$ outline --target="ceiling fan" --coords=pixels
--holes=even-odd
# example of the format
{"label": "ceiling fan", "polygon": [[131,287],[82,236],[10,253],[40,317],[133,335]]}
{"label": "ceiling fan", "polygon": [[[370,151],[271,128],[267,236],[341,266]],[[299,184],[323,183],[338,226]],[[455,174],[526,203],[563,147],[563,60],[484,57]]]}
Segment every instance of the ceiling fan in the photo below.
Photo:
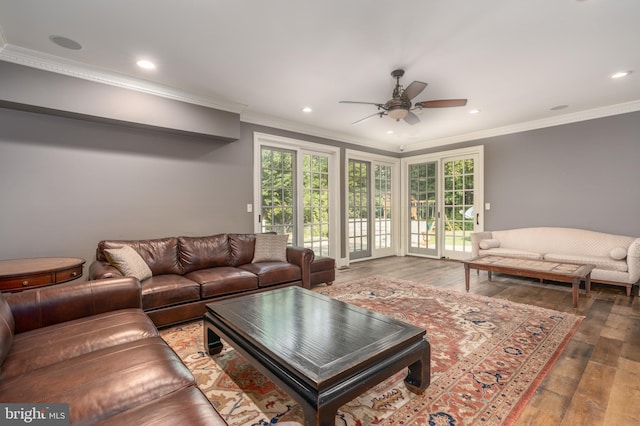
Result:
{"label": "ceiling fan", "polygon": [[402,119],[409,124],[413,125],[421,121],[413,111],[420,110],[424,108],[458,107],[466,105],[468,99],[453,99],[416,102],[413,108],[411,100],[422,92],[426,87],[428,83],[418,81],[414,81],[405,88],[400,83],[400,79],[404,74],[404,70],[399,69],[392,71],[391,76],[396,79],[396,83],[393,93],[392,98],[385,103],[381,103],[350,101],[340,101],[340,103],[361,104],[376,105],[378,112],[356,121],[351,124],[359,124],[367,120],[376,116],[381,117],[387,115],[397,121]]}

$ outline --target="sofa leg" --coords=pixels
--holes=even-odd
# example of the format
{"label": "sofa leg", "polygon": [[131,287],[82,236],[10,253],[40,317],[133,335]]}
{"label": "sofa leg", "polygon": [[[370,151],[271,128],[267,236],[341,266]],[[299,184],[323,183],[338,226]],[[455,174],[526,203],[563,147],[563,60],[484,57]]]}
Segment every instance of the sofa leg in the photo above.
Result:
{"label": "sofa leg", "polygon": [[333,283],[333,281],[329,281],[331,282],[326,282],[327,287],[328,286],[331,286]]}

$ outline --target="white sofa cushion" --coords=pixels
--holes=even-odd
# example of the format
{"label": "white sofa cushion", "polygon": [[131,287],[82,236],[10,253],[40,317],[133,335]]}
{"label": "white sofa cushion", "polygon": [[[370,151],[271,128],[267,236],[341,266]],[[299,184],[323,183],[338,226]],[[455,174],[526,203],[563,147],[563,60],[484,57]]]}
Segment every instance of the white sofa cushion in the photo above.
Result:
{"label": "white sofa cushion", "polygon": [[495,239],[484,239],[479,242],[479,246],[481,249],[485,249],[496,248],[500,247],[500,243],[499,240]]}
{"label": "white sofa cushion", "polygon": [[615,260],[608,256],[604,257],[600,256],[589,256],[573,255],[552,253],[548,253],[544,255],[544,260],[559,262],[574,263],[593,264],[597,269],[614,271],[627,272],[628,268],[627,262],[623,260]]}
{"label": "white sofa cushion", "polygon": [[610,251],[609,256],[613,259],[618,260],[622,260],[626,258],[627,254],[627,249],[626,249],[622,247],[615,247]]}

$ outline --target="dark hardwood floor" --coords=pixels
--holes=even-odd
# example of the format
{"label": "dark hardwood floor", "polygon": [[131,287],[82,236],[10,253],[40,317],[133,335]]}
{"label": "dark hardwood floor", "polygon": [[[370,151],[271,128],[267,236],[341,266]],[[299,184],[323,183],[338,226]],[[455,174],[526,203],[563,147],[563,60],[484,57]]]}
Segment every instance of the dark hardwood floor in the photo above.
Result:
{"label": "dark hardwood floor", "polygon": [[[573,309],[570,285],[558,283],[541,283],[537,280],[494,274],[493,281],[488,282],[486,272],[471,271],[470,293],[479,294],[576,314],[585,317],[578,330],[518,420],[517,425],[640,425],[640,303],[635,286],[631,297],[627,297],[623,288],[594,283],[589,297],[581,290],[578,308]],[[411,257],[390,257],[353,263],[347,268],[336,271],[336,282],[343,282],[375,275],[389,276],[465,292],[463,265],[459,262]]]}

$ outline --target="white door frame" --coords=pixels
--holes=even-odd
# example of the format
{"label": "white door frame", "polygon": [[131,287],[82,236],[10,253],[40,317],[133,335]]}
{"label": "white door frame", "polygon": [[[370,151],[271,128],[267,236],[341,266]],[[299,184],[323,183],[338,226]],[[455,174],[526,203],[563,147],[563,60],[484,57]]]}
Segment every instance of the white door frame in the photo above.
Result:
{"label": "white door frame", "polygon": [[[339,213],[340,188],[339,181],[340,148],[306,141],[258,132],[254,132],[253,160],[254,180],[254,228],[255,232],[261,232],[261,225],[259,218],[261,207],[261,172],[260,168],[261,162],[261,147],[265,146],[290,150],[296,152],[296,180],[302,169],[302,154],[308,152],[326,154],[329,158],[329,197],[330,201],[329,212],[330,235],[329,242],[329,256],[340,259],[341,253],[340,235],[341,217]],[[300,241],[293,242],[294,245],[302,245],[302,226],[301,219],[303,215],[302,209],[298,208],[297,213],[298,238]],[[302,199],[302,184],[296,184],[296,204]]]}
{"label": "white door frame", "polygon": [[[388,249],[375,249],[375,243],[373,239],[371,241],[371,257],[354,260],[358,261],[381,257],[396,255],[400,255],[402,250],[401,245],[401,214],[400,204],[401,184],[400,170],[401,160],[397,158],[348,149],[345,152],[345,164],[344,175],[345,185],[343,221],[348,224],[348,209],[349,203],[348,184],[349,174],[348,167],[350,159],[369,162],[372,164],[369,182],[371,190],[372,204],[375,193],[375,183],[374,168],[375,164],[391,165],[392,173],[392,209],[393,213],[392,218],[392,247]],[[348,255],[348,225],[345,228],[346,251],[345,256],[347,262],[349,262]],[[370,238],[375,237],[371,234]]]}
{"label": "white door frame", "polygon": [[474,196],[474,211],[480,213],[478,217],[478,223],[474,229],[476,232],[484,230],[484,145],[480,145],[464,148],[401,158],[402,195],[401,208],[402,226],[401,233],[404,243],[402,246],[401,255],[408,255],[422,257],[433,257],[409,252],[410,239],[408,238],[409,226],[408,216],[409,214],[409,165],[419,163],[430,162],[434,161],[438,162],[438,187],[437,194],[438,204],[437,208],[440,213],[438,220],[438,253],[436,257],[441,257],[443,252],[444,236],[442,230],[442,214],[443,190],[444,184],[441,177],[443,160],[452,157],[473,155],[477,155],[478,161],[476,179],[474,186],[475,191]]}

